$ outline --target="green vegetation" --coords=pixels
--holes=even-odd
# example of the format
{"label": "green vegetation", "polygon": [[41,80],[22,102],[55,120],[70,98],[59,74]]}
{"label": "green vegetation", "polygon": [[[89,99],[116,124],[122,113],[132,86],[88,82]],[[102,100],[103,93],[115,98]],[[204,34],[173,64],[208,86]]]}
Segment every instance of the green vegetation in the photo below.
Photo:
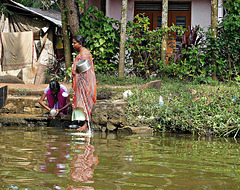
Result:
{"label": "green vegetation", "polygon": [[[127,99],[128,103],[126,110],[128,121],[136,126],[149,125],[157,131],[173,131],[195,133],[200,135],[239,136],[240,124],[240,103],[239,99],[232,101],[232,97],[239,95],[240,69],[240,39],[239,35],[240,17],[240,0],[233,1],[226,0],[224,6],[226,10],[226,14],[221,22],[218,26],[218,32],[216,38],[212,36],[210,29],[206,30],[197,26],[188,30],[174,26],[173,27],[150,31],[148,27],[149,22],[148,18],[143,15],[136,17],[134,22],[128,22],[126,50],[128,50],[126,57],[126,77],[123,79],[119,79],[115,76],[118,66],[118,56],[120,39],[119,22],[111,18],[106,17],[94,7],[88,8],[88,13],[80,19],[82,24],[80,33],[87,38],[87,42],[86,46],[91,52],[93,56],[99,86],[98,93],[103,97],[107,97],[111,99],[117,99],[122,98],[122,92],[128,89],[132,89],[133,95]],[[168,32],[170,40],[173,33],[184,34],[182,38],[180,47],[173,52],[172,59],[169,59],[168,66],[163,66],[160,55],[161,43],[161,37],[164,32]],[[139,91],[140,86],[155,79],[162,80],[162,89],[148,89],[143,91]],[[163,96],[164,103],[163,107],[158,105],[159,95]],[[212,80],[213,76],[217,77],[218,81]],[[124,86],[124,88],[119,88],[115,86]]]}
{"label": "green vegetation", "polygon": [[[200,135],[239,136],[240,124],[240,96],[236,101],[232,101],[233,97],[240,94],[240,90],[238,84],[233,82],[231,86],[224,83],[217,83],[211,80],[207,83],[190,82],[172,78],[171,79],[167,78],[162,79],[162,85],[161,89],[150,88],[140,92],[140,86],[146,83],[141,79],[133,81],[131,78],[125,78],[123,83],[116,77],[111,77],[111,80],[105,80],[109,77],[97,76],[100,85],[107,84],[112,86],[116,85],[133,84],[123,89],[107,87],[109,91],[115,92],[113,99],[122,98],[122,93],[129,88],[134,94],[127,99],[128,105],[126,108],[126,114],[128,121],[135,126],[148,125],[152,127],[157,131],[163,131],[195,133]],[[160,107],[158,103],[160,94],[163,97],[164,105]],[[103,91],[102,87],[99,91]]]}
{"label": "green vegetation", "polygon": [[81,30],[78,33],[83,35],[86,39],[86,45],[87,49],[91,52],[95,63],[95,70],[98,72],[108,72],[113,73],[117,70],[118,58],[115,56],[119,53],[120,41],[120,22],[112,18],[106,17],[102,11],[98,11],[97,7],[88,7],[87,12],[81,19],[80,26]]}
{"label": "green vegetation", "polygon": [[[240,58],[239,54],[240,50],[240,39],[239,35],[240,15],[239,0],[235,1],[228,0],[223,4],[226,10],[226,14],[221,23],[219,23],[217,37],[213,37],[210,30],[205,31],[198,26],[190,30],[184,32],[180,49],[176,49],[173,58],[169,60],[169,65],[164,68],[157,52],[160,46],[158,39],[165,30],[158,30],[151,32],[147,29],[148,20],[143,16],[136,18],[135,23],[129,23],[129,28],[133,29],[127,32],[129,39],[126,48],[132,53],[126,57],[134,60],[133,65],[130,64],[128,77],[121,81],[114,79],[101,81],[114,85],[136,84],[129,87],[134,93],[127,99],[128,103],[126,110],[128,121],[136,126],[149,125],[157,131],[185,132],[194,133],[201,135],[231,136],[235,137],[240,136],[240,103],[239,97],[236,101],[232,101],[233,97],[239,96],[240,69]],[[139,91],[139,85],[146,83],[155,78],[162,80],[162,89],[148,89],[144,91]],[[159,95],[163,96],[164,103],[163,107],[158,105]],[[134,79],[130,76],[139,76],[145,80]],[[216,75],[218,81],[212,79],[212,75]],[[181,29],[175,27],[175,31],[181,32]]]}

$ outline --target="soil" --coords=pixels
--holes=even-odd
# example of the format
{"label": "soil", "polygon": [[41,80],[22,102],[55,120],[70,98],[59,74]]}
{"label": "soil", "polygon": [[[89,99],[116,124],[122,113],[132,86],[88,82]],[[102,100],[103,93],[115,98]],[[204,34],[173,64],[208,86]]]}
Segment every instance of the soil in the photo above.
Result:
{"label": "soil", "polygon": [[[37,84],[39,85],[31,84],[27,84],[11,83],[0,83],[0,87],[2,87],[6,85],[7,85],[9,90],[14,90],[21,89],[22,91],[25,90],[40,91],[42,91],[43,92],[49,84]],[[66,86],[68,90],[71,88],[71,84],[61,83],[62,84]]]}

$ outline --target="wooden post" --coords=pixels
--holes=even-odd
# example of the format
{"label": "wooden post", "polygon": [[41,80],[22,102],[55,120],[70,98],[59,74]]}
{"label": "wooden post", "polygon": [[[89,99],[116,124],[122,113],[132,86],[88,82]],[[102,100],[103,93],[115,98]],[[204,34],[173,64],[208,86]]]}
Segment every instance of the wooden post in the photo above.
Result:
{"label": "wooden post", "polygon": [[[162,3],[162,27],[164,28],[168,27],[168,0],[163,0]],[[163,65],[166,66],[167,62],[167,33],[164,33],[162,37],[162,42],[161,57],[162,62],[163,60]]]}
{"label": "wooden post", "polygon": [[[217,36],[217,30],[218,14],[218,1],[216,0],[211,0],[211,29],[212,35],[215,39]],[[216,73],[217,71],[217,67],[216,62],[211,63],[214,64],[214,69],[212,77],[212,79],[216,81],[218,80],[217,77]]]}
{"label": "wooden post", "polygon": [[119,61],[118,76],[119,78],[123,78],[124,76],[124,72],[125,56],[125,49],[126,35],[126,31],[127,15],[127,0],[122,0],[122,4],[121,19],[121,24],[120,41],[120,46]]}

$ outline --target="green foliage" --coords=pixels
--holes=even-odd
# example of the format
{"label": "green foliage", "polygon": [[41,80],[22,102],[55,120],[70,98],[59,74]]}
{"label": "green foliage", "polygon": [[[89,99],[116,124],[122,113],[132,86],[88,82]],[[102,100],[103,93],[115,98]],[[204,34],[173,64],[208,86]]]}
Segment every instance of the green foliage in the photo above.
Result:
{"label": "green foliage", "polygon": [[228,77],[230,78],[239,75],[240,69],[240,54],[239,56],[240,48],[240,0],[233,1],[231,0],[226,0],[224,4],[222,5],[224,6],[226,11],[226,15],[224,16],[223,21],[219,24],[218,31],[218,36],[219,40],[218,42],[220,49],[219,53],[220,57],[224,62],[226,67],[222,69],[228,69]]}
{"label": "green foliage", "polygon": [[116,56],[119,54],[120,40],[119,21],[115,20],[104,15],[104,12],[98,11],[97,7],[88,7],[87,12],[81,19],[80,26],[81,30],[78,33],[83,35],[86,39],[87,43],[86,44],[87,49],[91,52],[94,60],[95,68],[96,72],[104,72],[113,73],[117,70],[118,66],[118,59]]}
{"label": "green foliage", "polygon": [[200,27],[198,26],[196,26],[191,29],[189,26],[188,30],[186,30],[180,39],[181,43],[179,49],[175,52],[177,53],[173,53],[174,57],[174,61],[175,63],[180,60],[181,61],[189,58],[188,53],[188,51],[191,51],[192,47],[198,46],[200,41],[202,37],[198,35],[198,31]]}
{"label": "green foliage", "polygon": [[[239,117],[240,111],[240,101],[232,102],[232,98],[239,93],[239,89],[235,86],[231,87],[221,84],[215,86],[205,85],[192,85],[191,83],[174,81],[169,82],[165,81],[162,81],[162,86],[161,90],[153,89],[148,89],[144,91],[135,90],[133,95],[128,98],[128,105],[126,109],[127,113],[128,121],[134,123],[138,126],[145,124],[152,126],[154,129],[162,131],[176,131],[196,133],[200,135],[223,135],[227,136],[229,135],[234,136],[239,131],[240,125],[240,121]],[[160,95],[163,96],[164,106],[158,106],[158,100]]]}
{"label": "green foliage", "polygon": [[166,66],[165,71],[169,73],[177,76],[181,79],[186,78],[194,79],[198,77],[199,76],[206,76],[205,61],[204,63],[205,58],[205,54],[201,51],[201,49],[200,45],[196,46],[192,46],[187,48],[189,49],[182,49],[181,51],[182,57],[186,57],[185,58],[184,60],[179,59],[176,63],[174,62],[173,62],[169,65]]}
{"label": "green foliage", "polygon": [[202,36],[199,31],[203,30],[198,26],[195,27],[191,29],[189,26],[189,29],[185,31],[183,36],[182,36],[180,40],[181,42],[179,49],[176,50],[176,53],[172,53],[173,57],[169,60],[170,64],[171,65],[167,65],[164,69],[167,73],[178,76],[181,79],[186,78],[195,80],[194,79],[199,76],[204,76],[205,78],[206,73],[205,64],[204,59],[205,61],[205,55],[202,50],[202,47],[200,41],[202,38]]}
{"label": "green foliage", "polygon": [[174,60],[171,60],[171,65],[170,65],[163,69],[170,75],[175,75],[182,79],[191,77],[194,81],[197,78],[207,77],[211,77],[216,71],[217,78],[221,81],[229,81],[233,78],[239,77],[240,69],[240,54],[239,56],[240,48],[240,11],[239,4],[240,0],[237,0],[237,5],[235,1],[227,0],[223,5],[226,10],[226,14],[222,21],[218,26],[217,38],[213,36],[210,27],[206,32],[201,28],[192,29],[190,33],[186,31],[182,38],[181,42],[181,46],[179,50],[174,53]]}
{"label": "green foliage", "polygon": [[[143,14],[135,15],[135,21],[128,21],[127,26],[127,37],[126,48],[129,53],[127,56],[127,68],[131,70],[134,75],[139,76],[146,78],[153,74],[158,74],[163,68],[163,64],[161,60],[161,51],[162,35],[165,33],[170,33],[178,31],[179,33],[182,32],[182,28],[175,26],[153,30],[153,31],[149,30],[149,18]],[[128,61],[133,59],[133,65]]]}
{"label": "green foliage", "polygon": [[1,15],[4,14],[4,16],[8,17],[8,14],[11,14],[9,15],[14,14],[8,10],[6,6],[7,5],[5,5],[1,3],[0,6],[0,13]]}
{"label": "green foliage", "polygon": [[207,76],[211,76],[214,71],[215,68],[214,68],[216,65],[216,74],[221,81],[228,78],[229,75],[227,63],[227,59],[222,57],[221,53],[223,53],[223,42],[221,38],[212,36],[210,29],[208,29],[208,30],[205,34],[205,36],[203,52],[205,56],[205,61],[204,59],[205,66],[204,66],[207,72],[206,73]]}
{"label": "green foliage", "polygon": [[240,50],[240,9],[240,5],[239,7],[240,0],[235,1],[227,0],[223,5],[226,11],[226,14],[218,26],[217,36],[216,38],[212,36],[210,29],[205,33],[204,46],[205,46],[203,50],[205,55],[206,55],[205,60],[205,65],[207,72],[207,74],[211,76],[216,66],[216,75],[221,81],[225,81],[229,80],[238,76],[240,71],[240,58],[239,54]]}

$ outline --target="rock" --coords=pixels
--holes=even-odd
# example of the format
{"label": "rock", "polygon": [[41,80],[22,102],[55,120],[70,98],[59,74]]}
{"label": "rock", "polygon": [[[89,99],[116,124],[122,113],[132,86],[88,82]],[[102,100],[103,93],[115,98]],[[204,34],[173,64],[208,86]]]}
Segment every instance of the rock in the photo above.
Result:
{"label": "rock", "polygon": [[5,76],[0,76],[0,83],[17,83],[24,84],[24,81],[23,81],[19,78],[15,76],[7,75],[3,75]]}
{"label": "rock", "polygon": [[111,132],[117,129],[117,127],[110,122],[108,120],[107,125],[107,130]]}
{"label": "rock", "polygon": [[152,81],[142,86],[139,90],[144,90],[148,88],[155,88],[160,89],[161,87],[161,80],[154,80],[156,81]]}
{"label": "rock", "polygon": [[2,110],[4,112],[16,113],[16,112],[18,108],[19,107],[15,106],[17,105],[11,102],[7,102],[7,103]]}
{"label": "rock", "polygon": [[24,110],[23,111],[28,114],[30,114],[32,111],[30,107],[24,107]]}
{"label": "rock", "polygon": [[122,128],[119,128],[118,131],[119,133],[134,134],[151,134],[153,133],[153,129],[147,126],[140,127],[136,127],[126,126]]}

